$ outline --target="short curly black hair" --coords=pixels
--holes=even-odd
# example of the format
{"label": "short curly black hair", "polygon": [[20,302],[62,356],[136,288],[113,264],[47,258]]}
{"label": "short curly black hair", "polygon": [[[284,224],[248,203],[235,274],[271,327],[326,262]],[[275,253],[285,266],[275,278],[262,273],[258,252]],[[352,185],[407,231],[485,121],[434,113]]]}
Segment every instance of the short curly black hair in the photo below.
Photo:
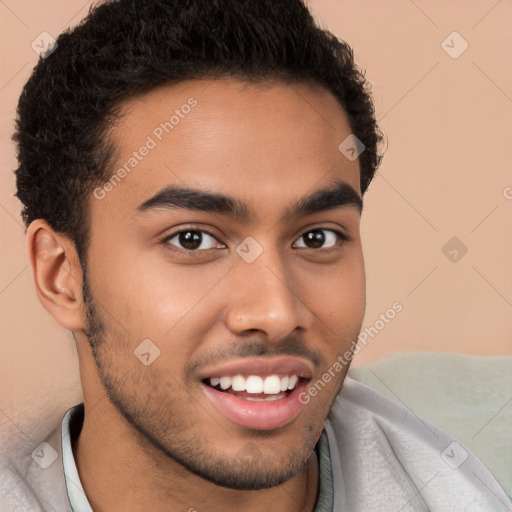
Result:
{"label": "short curly black hair", "polygon": [[112,171],[112,158],[115,148],[108,141],[108,131],[125,100],[160,86],[186,80],[230,76],[249,81],[299,82],[320,84],[335,96],[348,116],[352,131],[365,145],[365,151],[360,155],[361,191],[365,192],[381,161],[379,146],[383,137],[377,125],[369,84],[363,73],[355,64],[350,46],[316,24],[303,0],[110,0],[96,5],[78,26],[61,34],[54,52],[40,58],[19,99],[14,140],[17,144],[18,166],[16,172],[17,196],[24,205],[22,216],[26,225],[39,218],[45,219],[52,228],[73,240],[80,258],[84,257],[88,246],[88,204],[93,187],[108,180]]}

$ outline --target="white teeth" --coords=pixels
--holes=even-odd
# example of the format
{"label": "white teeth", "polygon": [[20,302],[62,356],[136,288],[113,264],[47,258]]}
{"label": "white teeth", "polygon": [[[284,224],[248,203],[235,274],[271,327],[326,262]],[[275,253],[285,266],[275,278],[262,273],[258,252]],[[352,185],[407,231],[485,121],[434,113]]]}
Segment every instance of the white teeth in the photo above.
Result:
{"label": "white teeth", "polygon": [[243,376],[239,375],[232,377],[232,382],[231,386],[234,391],[244,391],[246,388],[246,382]]}
{"label": "white teeth", "polygon": [[221,377],[219,382],[222,390],[227,390],[230,386],[231,388],[232,381],[231,377]]}
{"label": "white teeth", "polygon": [[293,375],[289,378],[288,383],[288,389],[290,390],[294,389],[298,381],[298,377],[295,375]]}
{"label": "white teeth", "polygon": [[251,397],[249,396],[245,397],[245,400],[252,401],[267,401],[265,402],[276,401],[281,399],[284,397],[277,395],[267,395],[269,396],[263,398],[259,397]]}
{"label": "white teeth", "polygon": [[279,377],[276,375],[272,375],[274,376],[269,376],[265,378],[263,385],[263,393],[268,394],[276,394],[280,393],[281,389],[281,383]]}
{"label": "white teeth", "polygon": [[246,391],[249,393],[262,393],[263,391],[263,381],[261,377],[252,375],[247,378],[246,383]]}
{"label": "white teeth", "polygon": [[285,376],[280,378],[278,375],[271,375],[264,378],[256,375],[251,375],[246,378],[240,374],[232,377],[220,377],[210,378],[210,385],[213,387],[220,386],[224,391],[232,387],[233,391],[247,391],[247,393],[256,394],[278,395],[288,390],[293,390],[296,386],[299,379],[297,375]]}

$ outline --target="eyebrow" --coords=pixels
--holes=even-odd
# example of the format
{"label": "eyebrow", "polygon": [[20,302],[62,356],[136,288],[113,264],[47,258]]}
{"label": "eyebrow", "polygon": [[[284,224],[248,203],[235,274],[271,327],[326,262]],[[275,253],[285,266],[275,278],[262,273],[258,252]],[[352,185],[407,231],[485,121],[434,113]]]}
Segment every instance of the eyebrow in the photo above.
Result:
{"label": "eyebrow", "polygon": [[[168,185],[138,206],[137,210],[141,213],[162,209],[169,210],[182,209],[226,215],[247,223],[253,219],[247,204],[239,199],[218,193],[214,193],[184,186]],[[287,208],[281,220],[290,220],[337,208],[354,208],[361,214],[363,203],[361,198],[354,188],[345,182],[335,179],[327,187],[313,192],[298,199]]]}

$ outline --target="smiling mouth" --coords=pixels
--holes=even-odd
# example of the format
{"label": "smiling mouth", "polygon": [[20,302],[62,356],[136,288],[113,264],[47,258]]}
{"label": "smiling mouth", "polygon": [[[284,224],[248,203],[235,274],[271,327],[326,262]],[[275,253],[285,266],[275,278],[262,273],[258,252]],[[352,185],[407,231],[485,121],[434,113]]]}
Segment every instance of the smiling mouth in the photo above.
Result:
{"label": "smiling mouth", "polygon": [[246,376],[238,375],[230,377],[211,377],[203,380],[201,388],[213,407],[228,420],[242,427],[259,430],[273,430],[291,424],[305,405],[301,402],[300,397],[311,379],[293,375],[272,375],[268,376],[250,375]]}
{"label": "smiling mouth", "polygon": [[267,376],[251,375],[245,376],[241,375],[217,377],[208,378],[203,380],[203,383],[216,390],[236,396],[238,398],[250,401],[272,401],[281,400],[287,397],[297,386],[301,380],[306,380],[294,374],[281,376],[276,374]]}
{"label": "smiling mouth", "polygon": [[231,423],[247,429],[260,430],[271,430],[280,428],[292,423],[306,406],[300,399],[313,376],[313,366],[309,361],[289,356],[279,356],[271,358],[253,358],[228,361],[215,368],[205,368],[200,377],[200,388],[206,399],[210,410]]}

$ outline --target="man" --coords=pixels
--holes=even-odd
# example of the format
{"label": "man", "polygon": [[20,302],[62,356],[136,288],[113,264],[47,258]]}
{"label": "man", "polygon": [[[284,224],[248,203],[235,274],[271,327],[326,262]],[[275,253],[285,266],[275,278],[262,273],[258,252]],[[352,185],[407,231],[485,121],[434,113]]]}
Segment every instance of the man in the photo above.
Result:
{"label": "man", "polygon": [[[350,47],[318,28],[300,0],[120,0],[99,5],[77,29],[59,36],[56,49],[39,62],[20,99],[15,139],[18,145],[17,194],[24,206],[29,259],[39,300],[59,324],[75,335],[85,402],[70,409],[51,436],[5,463],[3,510],[109,511],[315,511],[512,510],[504,492],[479,460],[439,429],[346,376],[365,312],[365,275],[359,228],[363,196],[380,162],[380,136],[365,78],[354,64]],[[52,464],[38,464],[51,450],[57,454]]]}

